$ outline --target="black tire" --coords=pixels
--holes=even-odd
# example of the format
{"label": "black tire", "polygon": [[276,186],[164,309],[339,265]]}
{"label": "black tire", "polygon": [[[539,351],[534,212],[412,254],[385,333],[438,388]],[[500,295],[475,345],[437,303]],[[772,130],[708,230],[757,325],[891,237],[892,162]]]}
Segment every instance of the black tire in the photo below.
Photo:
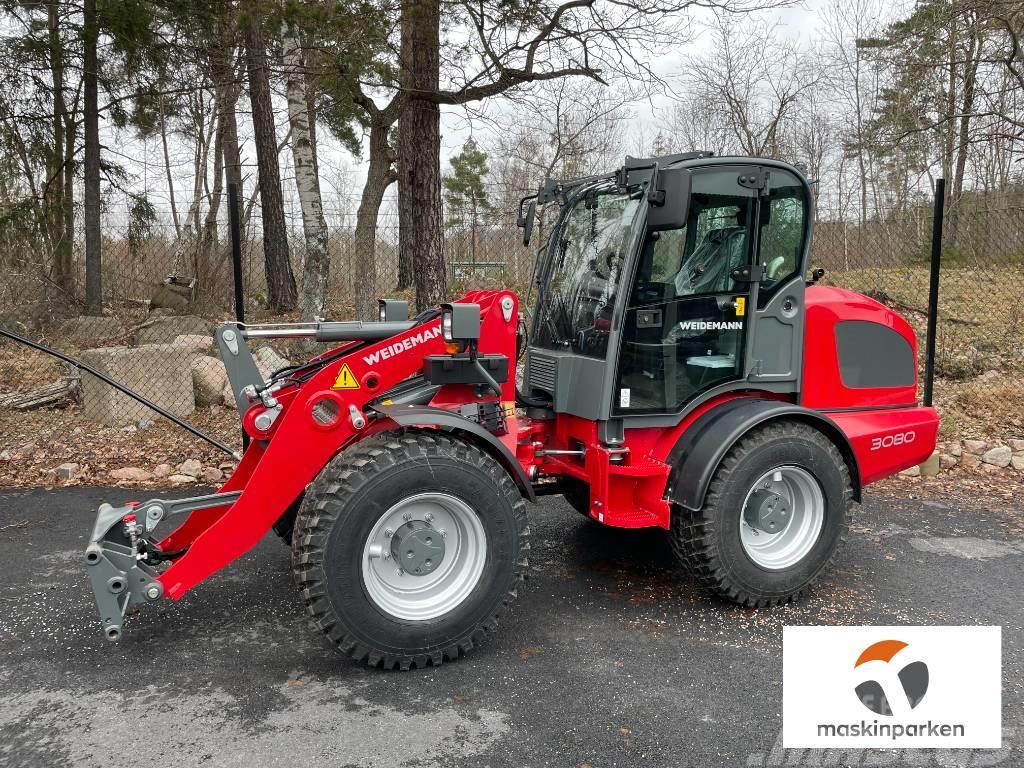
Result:
{"label": "black tire", "polygon": [[[702,510],[697,513],[677,506],[673,511],[670,539],[674,553],[703,586],[718,595],[745,606],[755,608],[785,603],[801,596],[836,559],[846,538],[852,491],[849,469],[835,445],[821,432],[806,424],[795,421],[778,421],[755,429],[740,439],[724,458],[712,478]],[[782,465],[795,465],[809,472],[819,484],[824,496],[824,517],[818,538],[804,557],[792,566],[781,570],[768,570],[757,565],[747,554],[741,542],[741,510],[749,490],[764,473]]]}
{"label": "black tire", "polygon": [[[297,518],[293,541],[293,568],[308,611],[317,627],[347,656],[360,663],[391,669],[421,668],[459,658],[495,631],[500,614],[516,599],[518,582],[526,577],[529,544],[525,502],[507,471],[485,452],[471,444],[434,430],[387,433],[361,442],[334,458],[308,488]],[[378,608],[367,593],[361,569],[364,545],[374,525],[393,505],[410,496],[433,490],[455,496],[472,506],[486,534],[486,553],[482,574],[469,595],[450,611],[432,620],[412,621],[399,619]]]}

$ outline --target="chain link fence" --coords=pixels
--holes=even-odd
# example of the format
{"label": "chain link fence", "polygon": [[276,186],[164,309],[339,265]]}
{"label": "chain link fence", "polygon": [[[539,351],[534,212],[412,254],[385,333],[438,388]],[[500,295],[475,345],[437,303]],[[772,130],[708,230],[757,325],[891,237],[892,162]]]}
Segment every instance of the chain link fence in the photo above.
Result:
{"label": "chain link fence", "polygon": [[[237,417],[225,395],[226,378],[210,335],[217,322],[234,318],[231,249],[226,224],[195,222],[190,226],[155,224],[108,229],[103,236],[103,317],[84,316],[80,299],[84,284],[84,256],[81,242],[70,248],[70,278],[59,278],[54,248],[28,234],[0,233],[0,327],[79,358],[230,444],[239,444]],[[947,214],[942,261],[935,366],[935,399],[943,414],[943,436],[999,438],[1024,434],[1018,407],[1024,400],[1024,314],[1019,297],[1024,287],[1024,205],[962,205],[954,220]],[[91,468],[103,465],[103,450],[131,436],[149,464],[164,460],[173,469],[198,451],[211,480],[220,464],[215,455],[183,444],[173,428],[134,401],[54,358],[7,340],[0,340],[0,481],[10,481],[14,472],[52,472],[60,457]],[[818,210],[810,266],[826,269],[825,283],[859,291],[895,309],[917,329],[922,360],[927,316],[932,220],[931,207],[879,214],[862,222],[830,210]],[[449,292],[453,298],[469,288],[507,286],[523,295],[529,285],[536,250],[521,246],[520,233],[510,219],[445,231]],[[355,216],[344,212],[328,212],[331,271],[327,317],[340,320],[353,316],[355,282],[368,276],[354,273]],[[266,286],[259,224],[254,211],[246,216],[240,241],[247,321],[266,320]],[[397,219],[382,215],[377,232],[375,295],[412,299],[411,290],[395,291],[399,272]],[[305,348],[266,345],[255,350],[259,366],[268,372],[309,353]],[[304,241],[300,227],[289,232],[290,259],[297,280],[301,280]]]}

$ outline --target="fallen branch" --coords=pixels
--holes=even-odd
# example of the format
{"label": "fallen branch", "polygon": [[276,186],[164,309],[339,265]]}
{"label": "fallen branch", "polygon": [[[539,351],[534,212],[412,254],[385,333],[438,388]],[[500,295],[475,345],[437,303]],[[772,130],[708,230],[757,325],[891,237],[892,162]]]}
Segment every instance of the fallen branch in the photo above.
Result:
{"label": "fallen branch", "polygon": [[61,404],[75,397],[79,382],[79,378],[67,378],[58,382],[42,386],[26,392],[14,393],[0,395],[0,407],[20,411],[25,411],[49,405]]}

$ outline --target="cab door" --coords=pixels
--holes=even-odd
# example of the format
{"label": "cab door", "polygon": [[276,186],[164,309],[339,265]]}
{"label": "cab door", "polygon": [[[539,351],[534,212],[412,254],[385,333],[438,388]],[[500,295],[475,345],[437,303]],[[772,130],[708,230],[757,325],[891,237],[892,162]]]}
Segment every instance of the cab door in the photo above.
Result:
{"label": "cab door", "polygon": [[612,413],[616,416],[674,414],[705,391],[746,377],[746,348],[757,303],[757,286],[761,270],[756,264],[759,201],[765,175],[761,168],[737,165],[693,170],[686,224],[678,229],[647,233],[639,255],[623,321]]}

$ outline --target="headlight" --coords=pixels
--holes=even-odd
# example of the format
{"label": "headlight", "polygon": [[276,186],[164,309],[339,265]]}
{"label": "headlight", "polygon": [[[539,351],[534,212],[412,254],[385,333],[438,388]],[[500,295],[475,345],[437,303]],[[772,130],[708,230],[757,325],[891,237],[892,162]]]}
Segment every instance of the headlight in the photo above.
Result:
{"label": "headlight", "polygon": [[442,316],[442,334],[445,341],[450,342],[454,341],[453,334],[453,317],[450,307],[443,311]]}
{"label": "headlight", "polygon": [[403,322],[408,320],[409,312],[408,302],[403,300],[393,299],[378,299],[379,319],[382,322]]}
{"label": "headlight", "polygon": [[443,338],[447,342],[472,342],[480,338],[480,309],[478,304],[472,303],[451,303],[441,305],[442,315],[441,325]]}

